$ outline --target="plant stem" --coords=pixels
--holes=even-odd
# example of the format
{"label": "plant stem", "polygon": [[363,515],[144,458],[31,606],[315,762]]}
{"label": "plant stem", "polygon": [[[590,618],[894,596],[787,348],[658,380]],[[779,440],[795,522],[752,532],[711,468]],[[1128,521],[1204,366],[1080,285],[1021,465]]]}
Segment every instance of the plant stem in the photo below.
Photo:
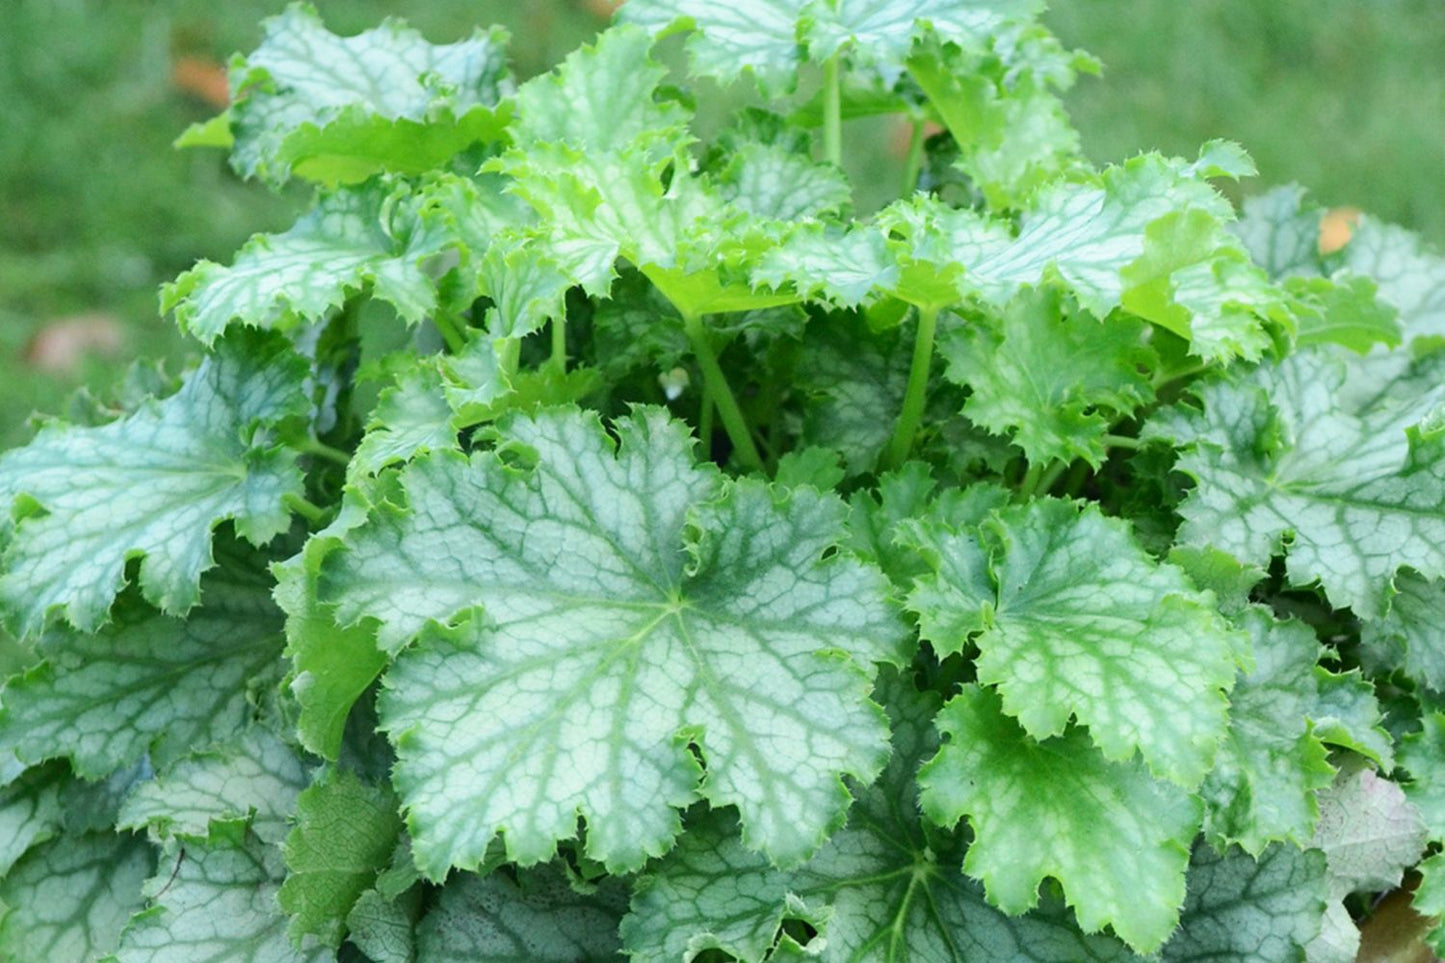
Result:
{"label": "plant stem", "polygon": [[303,453],[318,456],[342,466],[350,465],[351,457],[347,452],[315,439],[308,439],[296,447]]}
{"label": "plant stem", "polygon": [[1131,450],[1137,450],[1142,447],[1143,443],[1140,439],[1130,437],[1111,434],[1106,434],[1102,440],[1106,447],[1115,448],[1123,448]]}
{"label": "plant stem", "polygon": [[702,391],[699,418],[699,437],[702,445],[704,458],[710,460],[712,451],[712,437],[714,429],[714,421],[715,405],[710,391],[705,380]]}
{"label": "plant stem", "polygon": [[329,512],[300,495],[291,493],[283,496],[282,502],[285,507],[301,515],[313,524],[325,524],[329,519]]}
{"label": "plant stem", "polygon": [[732,443],[739,461],[748,469],[761,472],[764,466],[744,416],[720,366],[706,329],[698,317],[684,314],[684,327],[704,376],[704,391],[714,402],[719,417]]}
{"label": "plant stem", "polygon": [[551,319],[551,354],[548,361],[549,366],[555,375],[562,376],[566,374],[567,366],[566,343],[566,321],[565,316],[558,316]]}
{"label": "plant stem", "polygon": [[516,338],[499,339],[497,354],[499,367],[502,374],[508,382],[512,381],[518,369],[520,350],[520,339]]}
{"label": "plant stem", "polygon": [[824,63],[823,111],[824,115],[824,159],[840,169],[842,165],[841,111],[840,54],[836,54]]}
{"label": "plant stem", "polygon": [[1036,490],[1033,494],[1047,494],[1057,482],[1059,478],[1068,467],[1068,462],[1057,460],[1050,464],[1048,470],[1042,473],[1041,477],[1038,481]]}
{"label": "plant stem", "polygon": [[882,460],[882,466],[886,469],[898,467],[907,459],[924,413],[939,307],[919,308],[914,349],[903,406]]}
{"label": "plant stem", "polygon": [[925,122],[920,119],[915,119],[912,126],[912,130],[903,184],[901,193],[904,198],[911,196],[917,191],[923,165],[925,133]]}
{"label": "plant stem", "polygon": [[1158,372],[1152,380],[1152,386],[1157,390],[1167,385],[1201,372],[1210,367],[1212,363],[1205,361],[1197,361],[1182,368]]}
{"label": "plant stem", "polygon": [[432,318],[434,324],[450,351],[454,354],[462,352],[466,345],[466,340],[463,330],[463,322],[451,313],[447,311],[439,309]]}

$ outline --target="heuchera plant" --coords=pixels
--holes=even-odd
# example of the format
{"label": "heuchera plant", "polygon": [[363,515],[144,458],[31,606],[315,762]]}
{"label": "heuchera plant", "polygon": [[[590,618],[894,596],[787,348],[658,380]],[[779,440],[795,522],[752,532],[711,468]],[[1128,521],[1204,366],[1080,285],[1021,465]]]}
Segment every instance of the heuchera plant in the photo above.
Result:
{"label": "heuchera plant", "polygon": [[[1058,96],[1091,63],[1038,25],[1038,0],[630,0],[613,27],[546,76],[514,83],[498,30],[440,47],[395,22],[343,39],[302,6],[270,22],[263,45],[231,66],[232,108],[185,139],[229,148],[236,171],[269,184],[314,183],[315,204],[286,232],[252,238],[227,266],[203,261],[164,289],[164,308],[208,353],[179,381],[139,368],[112,399],[87,396],[0,462],[0,602],[15,638],[0,704],[0,956],[7,960],[747,960],[1352,960],[1374,895],[1407,884],[1423,917],[1445,909],[1445,593],[1445,261],[1404,231],[1364,219],[1342,250],[1320,250],[1320,213],[1294,188],[1258,195],[1240,218],[1210,181],[1253,173],[1239,147],[1211,142],[1191,161],[1146,154],[1100,171],[1084,160]],[[853,117],[887,113],[914,121],[898,199],[863,217],[841,166]],[[752,105],[700,140],[686,81],[749,95]]]}

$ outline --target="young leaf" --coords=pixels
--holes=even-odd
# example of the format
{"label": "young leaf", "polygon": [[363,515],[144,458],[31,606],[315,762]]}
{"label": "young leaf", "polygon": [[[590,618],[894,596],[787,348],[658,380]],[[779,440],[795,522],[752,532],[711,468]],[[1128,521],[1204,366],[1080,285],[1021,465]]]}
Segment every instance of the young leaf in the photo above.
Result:
{"label": "young leaf", "polygon": [[332,524],[308,540],[300,554],[272,568],[277,580],[274,599],[286,613],[287,655],[294,666],[290,689],[300,707],[296,733],[305,749],[334,762],[340,753],[346,723],[354,704],[373,683],[391,660],[377,648],[374,625],[338,626],[333,609],[317,601],[316,582],[322,558],[341,544],[346,532],[364,522],[368,507],[357,486],[350,490]]}
{"label": "young leaf", "polygon": [[1189,867],[1187,902],[1181,915],[1181,928],[1160,952],[1163,961],[1249,960],[1255,963],[1294,963],[1319,932],[1326,903],[1325,858],[1315,850],[1303,851],[1287,844],[1267,847],[1256,859],[1232,847],[1221,856],[1206,846],[1197,846]]}
{"label": "young leaf", "polygon": [[1148,431],[1183,448],[1177,467],[1199,483],[1180,508],[1185,520],[1181,542],[1218,547],[1249,563],[1265,565],[1273,554],[1285,554],[1289,582],[1298,586],[1319,582],[1334,605],[1351,607],[1365,621],[1383,616],[1390,585],[1400,567],[1409,566],[1427,577],[1445,576],[1445,440],[1438,428],[1418,423],[1436,394],[1358,412],[1343,405],[1339,397],[1348,387],[1345,366],[1328,354],[1309,352],[1292,355],[1276,365],[1258,368],[1245,379],[1211,381],[1198,391],[1205,411],[1177,410],[1154,421]]}
{"label": "young leaf", "polygon": [[978,646],[977,677],[982,684],[997,685],[1004,712],[1015,717],[1030,736],[1040,740],[1063,733],[1072,715],[1110,760],[1127,761],[1138,751],[1155,774],[1192,788],[1205,776],[1226,725],[1226,693],[1234,682],[1237,638],[1214,611],[1211,598],[1196,592],[1180,570],[1154,562],[1135,544],[1126,524],[1059,500],[1041,500],[1001,511],[983,525],[983,540],[925,523],[913,530],[934,571],[918,581],[907,605],[919,615],[921,633],[942,654],[962,652],[970,640]]}
{"label": "young leaf", "polygon": [[918,693],[906,676],[883,672],[876,695],[889,707],[895,753],[878,783],[860,792],[847,823],[812,860],[791,871],[781,871],[740,843],[733,817],[711,812],[692,822],[678,846],[640,880],[621,930],[624,944],[636,963],[677,960],[714,948],[747,963],[784,959],[784,947],[797,945],[780,927],[784,920],[806,921],[820,932],[801,954],[830,963],[845,961],[959,963],[975,960],[1064,961],[1134,959],[1133,955],[1110,937],[1081,935],[1057,902],[1020,917],[1007,917],[985,901],[978,885],[958,871],[960,844],[922,822],[917,809],[914,773],[923,758],[936,752],[938,741],[930,723],[937,708],[937,697]]}
{"label": "young leaf", "polygon": [[936,823],[949,827],[967,815],[976,837],[964,860],[963,870],[983,882],[989,901],[1009,914],[1022,913],[1038,903],[1038,887],[1047,875],[1058,880],[1083,929],[1090,933],[1108,925],[1137,952],[1156,951],[1175,929],[1185,894],[1185,874],[1191,843],[1199,827],[1199,802],[1174,785],[1154,780],[1140,762],[1112,763],[1102,757],[1078,728],[1039,744],[1006,715],[992,690],[968,684],[942,708],[936,723],[947,741],[919,773],[923,811]]}
{"label": "young leaf", "polygon": [[55,839],[30,851],[0,883],[0,905],[5,915],[0,920],[0,958],[17,961],[89,961],[99,959],[116,950],[125,922],[143,906],[142,883],[157,865],[153,849],[140,835],[104,832]]}
{"label": "young leaf", "polygon": [[1433,916],[1436,921],[1434,928],[1427,940],[1438,955],[1445,952],[1445,854],[1437,854],[1421,862],[1419,867],[1422,877],[1414,896],[1413,904],[1416,912],[1428,917]]}
{"label": "young leaf", "polygon": [[215,823],[206,837],[171,843],[156,862],[156,873],[145,886],[152,905],[131,920],[122,935],[116,963],[177,963],[200,960],[264,960],[270,963],[318,963],[335,956],[315,943],[298,949],[286,937],[286,919],[275,902],[283,868],[279,851],[260,842],[241,821]]}
{"label": "young leaf", "polygon": [[1389,610],[1381,621],[1365,623],[1361,628],[1361,640],[1373,657],[1389,669],[1403,669],[1409,676],[1438,691],[1445,691],[1445,627],[1438,614],[1445,610],[1445,579],[1425,579],[1411,571],[1402,571],[1396,577]]}
{"label": "young leaf", "polygon": [[252,712],[252,692],[264,680],[273,679],[283,642],[279,613],[270,604],[266,588],[224,569],[202,581],[207,604],[185,621],[158,613],[129,594],[118,604],[114,622],[92,635],[57,626],[44,637],[46,660],[9,684],[0,697],[0,741],[28,763],[59,757],[70,758],[78,775],[98,779],[134,762],[147,752],[160,768],[182,754],[239,736]]}
{"label": "young leaf", "polygon": [[1252,856],[1261,856],[1270,842],[1284,840],[1302,846],[1310,841],[1318,815],[1316,792],[1331,784],[1334,771],[1327,761],[1327,750],[1309,723],[1317,700],[1316,666],[1322,649],[1310,628],[1298,622],[1278,622],[1258,607],[1249,607],[1237,621],[1250,634],[1255,667],[1242,673],[1230,697],[1230,722],[1210,770],[1199,790],[1206,804],[1205,834],[1212,846],[1222,851],[1235,842]]}
{"label": "young leaf", "polygon": [[1332,673],[1322,667],[1316,667],[1315,671],[1318,682],[1318,697],[1309,714],[1316,734],[1325,745],[1345,747],[1375,762],[1381,772],[1390,772],[1395,766],[1393,739],[1385,727],[1381,709],[1373,686],[1358,669],[1343,673]]}
{"label": "young leaf", "polygon": [[442,891],[439,903],[423,920],[417,932],[418,958],[436,963],[507,963],[524,960],[540,963],[572,963],[579,960],[602,961],[619,960],[617,922],[626,906],[626,886],[617,880],[606,880],[592,891],[579,890],[555,864],[519,872],[515,882],[499,871],[482,878],[467,873],[453,879]]}
{"label": "young leaf", "polygon": [[[904,635],[878,571],[843,557],[819,559],[841,536],[842,502],[803,488],[786,497],[753,480],[724,485],[715,470],[692,463],[690,438],[661,412],[648,409],[616,423],[617,448],[594,416],[557,408],[502,422],[500,452],[427,456],[402,470],[408,510],[385,506],[321,565],[320,594],[344,622],[376,618],[382,648],[396,652],[427,625],[482,607],[453,628],[434,627],[400,656],[387,676],[380,714],[399,751],[395,782],[409,811],[419,867],[436,878],[449,866],[475,867],[494,833],[504,829],[509,856],[527,864],[549,858],[556,841],[574,836],[579,810],[588,821],[587,854],[613,868],[631,868],[666,849],[678,831],[677,808],[698,796],[741,807],[747,842],[783,863],[803,859],[841,818],[849,797],[837,779],[844,772],[869,780],[886,756],[884,725],[866,695],[872,662],[902,658]],[[695,743],[709,774],[699,791],[699,769],[685,743]],[[503,456],[524,456],[533,468],[510,469]]]}
{"label": "young leaf", "polygon": [[254,726],[228,744],[184,758],[152,780],[142,784],[122,803],[116,824],[122,828],[147,829],[162,840],[175,836],[205,837],[215,823],[249,819],[249,832],[266,845],[278,845],[286,837],[299,795],[310,779],[307,766],[296,752],[277,735],[260,726]]}
{"label": "young leaf", "polygon": [[973,390],[963,410],[969,420],[995,434],[1009,434],[1032,464],[1082,458],[1097,468],[1107,456],[1103,438],[1113,423],[1123,419],[1154,398],[1146,371],[1153,356],[1143,340],[1143,325],[1125,316],[1101,322],[1073,308],[1056,288],[1024,289],[996,316],[950,328],[940,341],[940,352],[947,362],[947,377]]}
{"label": "young leaf", "polygon": [[303,493],[295,454],[277,445],[276,427],[307,410],[301,383],[306,368],[281,340],[244,332],[226,339],[171,398],[144,406],[124,418],[96,428],[48,427],[29,446],[0,455],[0,505],[19,504],[18,521],[0,560],[0,610],[9,610],[21,636],[36,635],[50,612],[58,610],[82,632],[99,627],[124,583],[127,561],[140,556],[139,583],[143,597],[169,615],[183,614],[199,600],[200,575],[214,564],[211,555],[212,529],[227,518],[251,544],[261,545],[289,527],[286,498]]}
{"label": "young leaf", "polygon": [[328,184],[360,181],[382,169],[418,173],[437,167],[471,143],[499,135],[507,115],[497,104],[508,88],[504,48],[507,36],[499,28],[450,45],[433,45],[395,19],[355,37],[342,38],[327,31],[313,7],[297,4],[267,22],[265,39],[253,53],[232,65],[231,87],[235,102],[228,112],[234,143],[231,163],[240,174],[280,184],[294,174]]}
{"label": "young leaf", "polygon": [[1418,808],[1432,839],[1445,840],[1445,768],[1440,763],[1445,757],[1445,713],[1432,712],[1424,714],[1421,731],[1408,735],[1401,743],[1400,762],[1413,778],[1405,787],[1406,796],[1414,806]]}
{"label": "young leaf", "polygon": [[399,375],[396,383],[381,392],[364,435],[348,467],[348,473],[375,474],[391,464],[407,461],[420,452],[456,448],[457,430],[452,423],[452,408],[444,391],[441,376],[433,366],[409,368]]}
{"label": "young leaf", "polygon": [[378,873],[386,867],[403,829],[397,801],[388,788],[368,785],[349,773],[330,770],[299,795],[295,826],[284,843],[288,874],[277,895],[279,906],[293,918],[289,932],[294,941],[312,933],[332,948],[339,946],[346,932],[345,921],[361,894],[375,883]]}

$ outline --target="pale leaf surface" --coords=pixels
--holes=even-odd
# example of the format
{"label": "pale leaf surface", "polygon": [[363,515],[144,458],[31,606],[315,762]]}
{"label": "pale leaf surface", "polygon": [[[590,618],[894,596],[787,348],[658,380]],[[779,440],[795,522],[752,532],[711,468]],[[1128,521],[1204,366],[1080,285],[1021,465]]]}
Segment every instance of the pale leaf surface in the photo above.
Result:
{"label": "pale leaf surface", "polygon": [[[701,793],[716,805],[740,805],[747,841],[782,862],[803,859],[841,818],[849,798],[838,776],[872,777],[887,754],[881,712],[866,698],[873,662],[899,659],[905,638],[879,572],[852,559],[819,557],[842,537],[843,504],[804,487],[786,496],[750,480],[725,485],[712,467],[696,465],[682,427],[654,409],[614,423],[615,446],[595,417],[564,408],[500,423],[502,453],[428,456],[401,473],[409,509],[384,506],[323,564],[319,587],[344,624],[364,617],[378,620],[381,647],[396,652],[428,624],[469,613],[456,628],[431,627],[418,644],[401,652],[385,681],[380,715],[399,751],[395,780],[410,816],[418,863],[430,876],[477,865],[494,833],[504,831],[509,855],[525,863],[542,861],[587,818],[587,854],[615,868],[630,868],[667,849],[680,826],[676,809],[698,796],[699,771],[685,743],[695,743],[709,771]],[[513,456],[526,458],[526,470],[507,466]]]}
{"label": "pale leaf surface", "polygon": [[47,427],[27,446],[0,455],[0,505],[8,509],[18,495],[24,509],[0,561],[0,609],[8,609],[22,635],[33,635],[55,609],[83,631],[98,628],[123,585],[126,562],[140,556],[138,583],[146,600],[171,614],[182,614],[199,600],[201,574],[212,566],[212,528],[230,518],[238,534],[254,544],[264,543],[289,527],[285,497],[303,491],[295,455],[276,444],[275,427],[307,409],[301,386],[305,365],[281,342],[246,333],[224,341],[171,398],[145,405],[125,418],[94,428]]}
{"label": "pale leaf surface", "polygon": [[156,866],[154,851],[141,835],[105,832],[58,838],[30,851],[0,883],[0,901],[5,915],[0,920],[0,958],[17,963],[51,963],[55,961],[94,961],[115,951],[128,918],[143,907],[142,884]]}
{"label": "pale leaf surface", "polygon": [[231,963],[322,963],[335,955],[313,942],[299,949],[286,935],[286,918],[277,905],[276,895],[284,869],[279,849],[261,843],[240,821],[214,824],[207,836],[169,845],[157,860],[156,873],[145,885],[151,906],[133,918],[125,929],[116,958],[119,963],[193,963],[211,961]]}
{"label": "pale leaf surface", "polygon": [[118,604],[114,622],[92,635],[57,626],[46,635],[46,660],[9,684],[0,697],[0,744],[11,746],[21,759],[30,762],[59,757],[69,758],[79,776],[100,778],[134,762],[147,752],[162,767],[184,753],[238,736],[253,711],[253,692],[266,680],[273,680],[283,641],[280,615],[271,604],[264,582],[223,569],[201,582],[208,602],[185,621],[159,613],[129,595]]}
{"label": "pale leaf surface", "polygon": [[1198,391],[1203,410],[1176,409],[1153,422],[1148,431],[1184,448],[1177,467],[1199,483],[1182,505],[1181,542],[1220,548],[1248,563],[1265,565],[1274,554],[1285,554],[1288,579],[1294,585],[1320,583],[1333,605],[1350,607],[1364,620],[1379,619],[1386,611],[1390,585],[1400,567],[1409,566],[1425,577],[1445,577],[1445,441],[1436,427],[1419,424],[1436,392],[1409,403],[1385,403],[1359,413],[1341,403],[1340,393],[1348,389],[1345,366],[1334,357],[1309,351],[1292,355],[1277,365],[1260,367],[1243,380],[1209,382]]}
{"label": "pale leaf surface", "polygon": [[561,963],[621,961],[616,925],[626,906],[626,886],[615,878],[604,881],[592,893],[577,890],[560,867],[552,864],[518,872],[515,880],[496,870],[484,878],[466,873],[452,879],[441,893],[439,904],[424,918],[417,931],[418,958],[433,963]]}
{"label": "pale leaf surface", "polygon": [[1166,961],[1248,960],[1254,963],[1297,963],[1303,949],[1319,932],[1327,894],[1325,860],[1319,852],[1302,850],[1290,845],[1272,845],[1256,858],[1231,847],[1222,857],[1206,846],[1197,847],[1189,869],[1188,892],[1179,930],[1163,949],[1160,957]]}
{"label": "pale leaf surface", "polygon": [[1311,628],[1299,622],[1278,622],[1256,606],[1245,610],[1238,623],[1250,633],[1255,663],[1253,670],[1242,673],[1230,697],[1230,723],[1210,770],[1199,790],[1206,804],[1205,833],[1211,844],[1222,850],[1233,842],[1255,857],[1263,853],[1270,842],[1282,840],[1305,846],[1312,837],[1318,815],[1316,792],[1332,783],[1333,774],[1324,745],[1311,729],[1310,716],[1316,707],[1317,687],[1315,668],[1322,650]]}
{"label": "pale leaf surface", "polygon": [[297,4],[266,22],[266,36],[254,52],[232,66],[231,86],[235,102],[228,114],[235,143],[231,163],[244,177],[257,176],[274,183],[285,182],[292,172],[327,183],[361,180],[380,169],[417,173],[438,166],[468,144],[498,132],[501,125],[493,109],[507,88],[503,31],[480,32],[458,43],[435,45],[394,19],[354,37],[339,37],[326,29],[313,8]]}
{"label": "pale leaf surface", "polygon": [[306,765],[293,748],[265,728],[256,725],[227,745],[183,759],[151,781],[141,784],[122,804],[117,822],[122,828],[147,829],[162,839],[174,836],[206,836],[214,822],[250,819],[250,832],[267,845],[277,845],[286,837],[299,795],[310,779]]}

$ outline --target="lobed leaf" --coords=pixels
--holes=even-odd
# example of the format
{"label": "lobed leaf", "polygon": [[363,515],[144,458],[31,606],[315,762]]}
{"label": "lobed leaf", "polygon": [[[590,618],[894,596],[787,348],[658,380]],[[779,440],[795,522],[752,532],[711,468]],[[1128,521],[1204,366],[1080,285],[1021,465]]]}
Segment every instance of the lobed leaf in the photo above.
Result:
{"label": "lobed leaf", "polygon": [[266,22],[265,38],[253,53],[232,63],[230,83],[234,103],[227,115],[234,142],[231,163],[240,174],[279,184],[296,175],[327,184],[360,181],[379,171],[423,172],[439,166],[471,143],[500,136],[508,115],[498,102],[510,87],[505,64],[505,32],[495,29],[453,44],[433,45],[395,19],[349,39],[330,33],[310,5],[295,4]]}
{"label": "lobed leaf", "polygon": [[1285,554],[1288,581],[1296,586],[1320,583],[1333,605],[1349,607],[1367,622],[1383,616],[1397,570],[1407,565],[1429,578],[1445,575],[1445,463],[1440,431],[1426,417],[1440,397],[1439,390],[1398,403],[1389,398],[1359,410],[1347,404],[1351,385],[1344,364],[1321,352],[1303,352],[1256,370],[1244,379],[1208,382],[1198,391],[1204,412],[1179,408],[1152,423],[1149,434],[1170,439],[1184,450],[1176,466],[1199,483],[1179,509],[1185,520],[1179,536],[1185,544],[1215,546],[1248,563],[1264,565],[1274,554]]}
{"label": "lobed leaf", "polygon": [[171,398],[146,404],[125,418],[95,428],[47,427],[28,446],[0,455],[0,505],[15,506],[16,528],[0,557],[0,609],[8,612],[20,636],[34,636],[55,610],[84,633],[100,627],[125,581],[126,562],[139,557],[138,582],[143,597],[169,615],[182,615],[200,600],[200,575],[212,566],[211,532],[221,521],[232,520],[237,533],[256,546],[288,529],[287,497],[303,493],[295,454],[278,445],[278,429],[305,412],[304,367],[281,340],[245,332],[225,339]]}
{"label": "lobed leaf", "polygon": [[0,882],[0,957],[20,963],[67,960],[88,961],[106,957],[116,949],[128,919],[143,906],[142,883],[155,867],[155,853],[142,837],[127,833],[101,832],[54,839],[28,852]]}
{"label": "lobed leaf", "polygon": [[[556,408],[500,423],[501,450],[465,458],[438,453],[413,462],[401,474],[409,509],[384,506],[320,566],[319,594],[344,623],[375,618],[381,648],[395,653],[420,632],[421,642],[401,652],[385,678],[380,715],[399,752],[394,779],[409,813],[419,867],[436,878],[449,866],[475,867],[493,835],[503,830],[509,856],[526,864],[549,858],[557,840],[573,837],[579,812],[588,820],[587,853],[616,871],[666,850],[680,828],[675,809],[698,797],[742,808],[747,841],[782,863],[803,859],[841,818],[849,798],[838,779],[844,772],[869,779],[885,757],[883,721],[866,695],[872,662],[901,658],[904,635],[879,572],[847,558],[819,559],[841,536],[842,502],[805,488],[786,496],[752,480],[724,485],[714,469],[692,463],[690,438],[662,413],[648,409],[616,423],[617,448],[594,417]],[[708,768],[703,786],[690,743]],[[524,457],[526,470],[507,466],[512,456]]]}
{"label": "lobed leaf", "polygon": [[1137,546],[1124,523],[1062,501],[1045,499],[1002,510],[983,523],[980,538],[923,522],[912,530],[933,571],[919,579],[907,605],[920,617],[920,631],[941,655],[963,651],[970,642],[978,647],[977,678],[982,684],[997,686],[1004,710],[1037,740],[1061,734],[1073,717],[1108,759],[1127,762],[1137,751],[1155,773],[1190,788],[1204,778],[1226,726],[1227,692],[1234,682],[1237,639],[1214,610],[1211,597],[1196,592],[1180,570],[1153,561]]}
{"label": "lobed leaf", "polygon": [[1178,787],[1153,779],[1139,761],[1124,764],[1107,761],[1077,728],[1047,741],[1035,742],[1003,710],[998,697],[991,689],[969,684],[945,704],[936,723],[947,740],[919,773],[924,813],[934,822],[948,827],[968,816],[975,838],[964,859],[963,871],[982,881],[989,901],[1010,915],[1027,911],[1039,901],[1038,887],[1046,876],[1056,879],[1086,933],[1108,925],[1137,952],[1150,953],[1162,946],[1178,924],[1190,844],[1199,828],[1199,802]]}

